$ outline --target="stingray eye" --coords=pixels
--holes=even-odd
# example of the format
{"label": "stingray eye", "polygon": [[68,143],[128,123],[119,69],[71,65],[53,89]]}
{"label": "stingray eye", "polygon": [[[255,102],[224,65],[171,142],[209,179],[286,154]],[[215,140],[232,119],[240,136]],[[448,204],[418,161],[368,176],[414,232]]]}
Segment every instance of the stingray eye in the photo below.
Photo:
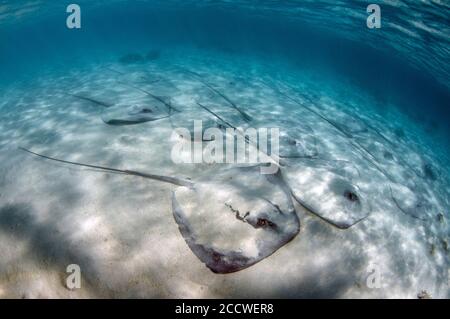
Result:
{"label": "stingray eye", "polygon": [[350,201],[353,202],[355,202],[359,200],[358,196],[353,192],[349,191],[345,191],[344,193],[344,197]]}
{"label": "stingray eye", "polygon": [[219,254],[215,252],[212,254],[213,259],[215,262],[219,262],[221,259],[221,258],[220,254]]}
{"label": "stingray eye", "polygon": [[263,218],[260,218],[257,220],[256,227],[260,228],[258,227],[267,227],[267,226],[271,227],[275,226],[275,224],[268,220]]}
{"label": "stingray eye", "polygon": [[297,145],[297,143],[295,139],[289,138],[288,140],[288,144],[291,145]]}
{"label": "stingray eye", "polygon": [[264,227],[266,225],[267,221],[266,219],[258,219],[257,224],[258,227]]}

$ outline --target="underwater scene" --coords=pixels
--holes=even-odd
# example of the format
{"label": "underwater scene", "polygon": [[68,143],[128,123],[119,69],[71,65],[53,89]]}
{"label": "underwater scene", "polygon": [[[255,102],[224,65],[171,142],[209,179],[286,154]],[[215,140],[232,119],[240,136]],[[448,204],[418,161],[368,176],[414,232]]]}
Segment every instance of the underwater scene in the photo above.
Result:
{"label": "underwater scene", "polygon": [[445,0],[337,0],[258,0],[134,0],[88,1],[0,0],[0,298],[450,298],[450,2]]}

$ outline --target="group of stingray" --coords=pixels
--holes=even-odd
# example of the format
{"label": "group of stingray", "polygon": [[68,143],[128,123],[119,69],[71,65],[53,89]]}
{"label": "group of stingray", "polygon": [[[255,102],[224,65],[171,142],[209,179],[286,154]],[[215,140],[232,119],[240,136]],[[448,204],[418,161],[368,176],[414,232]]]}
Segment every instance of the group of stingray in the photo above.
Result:
{"label": "group of stingray", "polygon": [[[300,223],[294,204],[294,200],[311,213],[332,226],[341,229],[346,229],[364,220],[371,212],[370,200],[352,180],[360,173],[351,162],[321,159],[318,155],[315,138],[307,126],[300,127],[280,121],[279,124],[294,128],[280,133],[280,152],[276,162],[278,166],[277,173],[269,175],[260,173],[260,166],[265,164],[227,167],[223,169],[217,169],[213,175],[206,178],[189,179],[158,175],[127,169],[113,168],[58,159],[22,148],[22,150],[45,159],[115,173],[124,174],[177,185],[171,196],[173,216],[185,241],[194,254],[213,272],[225,274],[238,271],[251,266],[269,256],[296,237],[300,230]],[[152,103],[146,106],[120,107],[82,95],[75,94],[71,96],[105,108],[102,120],[109,125],[134,125],[169,118],[176,113],[184,113],[183,109],[172,105],[171,99],[134,85],[127,84],[132,88],[138,90],[149,96]],[[372,167],[380,172],[394,185],[398,185],[397,181],[378,160],[377,154],[357,138],[359,133],[369,130],[376,133],[387,143],[393,143],[361,119],[342,124],[328,118],[311,106],[314,102],[305,103],[276,88],[277,92],[335,130],[339,134],[348,139],[350,143]],[[245,123],[257,122],[235,102],[202,75],[180,67],[182,71],[220,99],[226,107]],[[395,194],[404,192],[389,186],[393,201],[401,211],[415,218],[425,218],[422,210],[428,209],[430,205],[424,199],[415,195],[404,200]],[[197,102],[198,107],[214,118],[211,124],[222,129],[236,126],[203,103]],[[384,149],[383,154],[393,160],[394,156]],[[305,164],[310,168],[305,175]],[[110,70],[123,75],[120,71]],[[411,189],[407,184],[406,189]]]}

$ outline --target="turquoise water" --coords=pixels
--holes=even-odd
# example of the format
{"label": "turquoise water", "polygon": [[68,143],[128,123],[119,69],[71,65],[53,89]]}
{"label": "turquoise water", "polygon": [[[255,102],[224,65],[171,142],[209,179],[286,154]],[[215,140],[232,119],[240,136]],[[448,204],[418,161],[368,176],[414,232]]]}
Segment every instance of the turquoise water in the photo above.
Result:
{"label": "turquoise water", "polygon": [[[248,54],[273,54],[276,59],[288,59],[298,66],[305,65],[310,66],[314,59],[319,64],[327,64],[342,76],[348,76],[365,88],[386,97],[403,99],[404,109],[413,116],[419,112],[428,125],[442,131],[446,128],[449,78],[448,55],[449,30],[448,21],[448,4],[444,2],[418,3],[414,1],[387,2],[383,6],[383,27],[377,31],[365,27],[367,1],[328,3],[324,1],[274,3],[270,1],[255,5],[252,1],[224,2],[213,2],[139,1],[130,6],[126,1],[115,1],[107,6],[98,0],[95,4],[83,3],[83,28],[75,31],[65,28],[65,4],[37,3],[16,0],[11,4],[6,1],[2,6],[2,44],[1,59],[3,68],[2,77],[7,81],[30,72],[42,73],[49,68],[68,69],[94,61],[102,61],[138,47],[180,48],[193,47]],[[319,27],[333,32],[332,34],[314,30]]]}
{"label": "turquoise water", "polygon": [[[0,248],[8,252],[0,264],[0,296],[63,297],[69,293],[56,279],[68,263],[79,263],[86,269],[89,288],[76,293],[75,297],[107,296],[112,297],[401,297],[414,298],[423,290],[439,298],[448,297],[448,242],[450,111],[450,4],[445,1],[380,1],[382,29],[369,29],[366,25],[368,1],[160,1],[158,1],[81,1],[81,29],[67,29],[65,1],[0,1],[0,146],[2,151],[0,177]],[[175,165],[170,159],[173,127],[192,127],[192,120],[201,119],[217,125],[217,119],[200,109],[196,103],[205,104],[236,127],[279,127],[284,135],[280,146],[283,178],[293,196],[301,232],[260,262],[227,276],[222,283],[178,228],[181,220],[173,218],[169,195],[173,187],[152,182],[139,184],[129,177],[98,174],[36,159],[18,150],[18,146],[69,161],[207,181],[224,169],[213,165]],[[199,239],[229,248],[238,235],[223,234],[212,226],[197,226]],[[333,192],[349,185],[359,192],[362,207],[350,207],[336,199]],[[377,263],[386,281],[381,289],[366,288],[367,267]],[[153,120],[123,126],[124,117],[150,103]],[[221,179],[215,185],[227,195],[227,182]],[[182,264],[185,259],[196,265],[188,272]],[[245,197],[236,201],[246,207],[253,201]],[[163,98],[151,104],[147,92]],[[345,232],[335,228],[355,222]],[[40,276],[40,285],[32,285],[33,276]],[[247,122],[237,108],[252,117]],[[258,277],[262,273],[271,278],[261,282]],[[338,176],[345,184],[331,183]],[[266,241],[249,233],[247,238]],[[210,223],[223,225],[219,217]],[[192,225],[208,223],[192,219]],[[168,253],[157,249],[166,244]],[[237,234],[248,234],[237,226]],[[185,205],[194,205],[190,196]],[[17,249],[9,243],[18,241]]]}

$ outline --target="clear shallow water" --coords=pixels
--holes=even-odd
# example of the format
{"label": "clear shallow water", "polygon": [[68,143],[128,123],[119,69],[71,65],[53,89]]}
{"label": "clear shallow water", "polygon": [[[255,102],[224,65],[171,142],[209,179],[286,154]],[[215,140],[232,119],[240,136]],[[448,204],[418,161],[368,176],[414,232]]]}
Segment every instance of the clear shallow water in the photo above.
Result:
{"label": "clear shallow water", "polygon": [[[395,2],[382,5],[383,25],[380,31],[365,28],[365,2],[348,4],[344,2],[269,2],[256,6],[249,2],[163,2],[98,2],[94,5],[82,2],[82,30],[67,30],[63,6],[43,2],[25,3],[0,3],[2,45],[0,49],[2,174],[1,223],[1,244],[8,255],[0,265],[0,293],[9,296],[65,296],[69,294],[57,279],[66,262],[75,259],[87,270],[89,287],[75,296],[226,297],[264,296],[301,297],[414,297],[424,289],[436,297],[448,297],[448,121],[449,90],[448,49],[448,6],[444,3]],[[174,126],[189,126],[190,120],[206,117],[195,102],[207,103],[236,124],[246,125],[223,101],[185,73],[183,67],[201,74],[254,117],[255,125],[278,126],[288,132],[298,130],[310,137],[321,158],[310,161],[296,161],[285,173],[294,191],[319,210],[326,202],[329,191],[325,173],[338,171],[356,185],[372,210],[365,221],[345,231],[334,229],[297,204],[296,210],[302,226],[300,234],[286,246],[254,266],[220,280],[195,257],[184,242],[171,215],[170,186],[116,176],[96,174],[38,161],[16,150],[20,146],[61,158],[175,176],[205,179],[224,167],[172,165],[170,158],[170,133]],[[88,101],[74,98],[75,93],[122,107],[149,103],[147,96],[130,85],[170,97],[183,112],[166,120],[129,127],[112,127],[104,124],[105,111]],[[367,267],[375,263],[380,267],[385,281],[382,289],[369,289],[366,285]],[[350,139],[295,102],[300,102],[353,132]],[[151,61],[119,62],[130,53],[144,55],[156,49],[160,55]],[[337,162],[350,162],[352,167],[341,172]],[[202,229],[202,235],[213,241],[215,233]],[[195,266],[187,272],[183,265],[187,259]],[[237,234],[231,234],[227,244],[233,244]],[[41,277],[37,284],[30,283],[35,276]],[[161,245],[168,247],[164,252],[157,248]]]}
{"label": "clear shallow water", "polygon": [[185,2],[181,5],[176,1],[138,1],[131,6],[125,1],[115,1],[108,6],[98,0],[95,4],[83,3],[83,28],[75,32],[63,27],[66,16],[59,13],[65,11],[64,5],[45,2],[14,1],[2,4],[0,19],[3,26],[0,35],[4,44],[0,57],[4,67],[1,78],[8,82],[16,76],[45,72],[49,67],[61,71],[96,61],[103,61],[131,51],[137,47],[170,47],[183,49],[186,45],[229,52],[272,55],[277,59],[289,60],[299,67],[312,65],[314,61],[321,66],[330,68],[341,77],[345,76],[375,94],[379,98],[392,99],[413,117],[419,118],[427,129],[439,131],[447,140],[450,135],[447,128],[448,80],[450,73],[448,62],[450,33],[448,23],[448,6],[446,2],[387,1],[382,4],[383,24],[380,30],[370,30],[365,25],[365,1],[349,3],[344,2],[304,1],[300,4],[294,1],[275,3],[271,1],[260,3],[256,6],[251,2]]}

